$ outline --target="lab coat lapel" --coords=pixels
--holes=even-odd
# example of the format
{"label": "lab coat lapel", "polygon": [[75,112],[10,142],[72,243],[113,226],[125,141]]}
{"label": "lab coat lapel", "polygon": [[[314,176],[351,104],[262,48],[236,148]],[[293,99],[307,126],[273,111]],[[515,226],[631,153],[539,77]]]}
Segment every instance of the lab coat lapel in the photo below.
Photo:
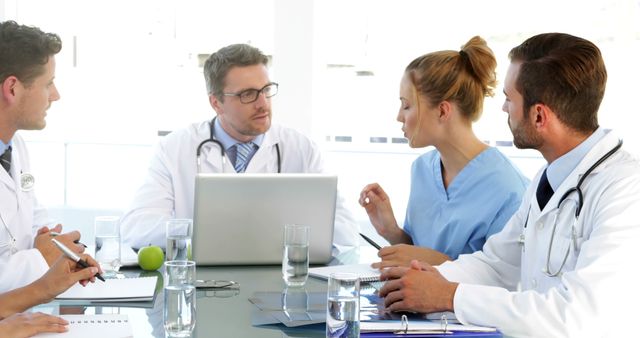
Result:
{"label": "lab coat lapel", "polygon": [[[207,163],[206,167],[211,168],[211,170],[206,170],[203,164],[203,172],[222,173],[226,172],[223,162],[220,150],[218,146],[213,143],[207,151],[205,158],[205,162]],[[227,164],[226,168],[232,168],[229,159],[225,151],[225,157]]]}
{"label": "lab coat lapel", "polygon": [[[229,168],[231,168],[231,172],[233,172],[232,166],[226,153],[226,151],[224,152],[227,164],[228,165],[224,166],[219,145],[218,145],[213,142],[207,142],[202,148],[202,155],[201,153],[202,161],[202,173],[220,173],[229,172]],[[199,125],[194,140],[194,149],[197,148],[198,144],[204,140],[210,139],[210,124],[208,120]]]}
{"label": "lab coat lapel", "polygon": [[7,190],[11,191],[11,192],[15,193],[16,189],[16,183],[12,177],[6,172],[1,168],[0,169],[4,171],[0,173],[0,180]]}
{"label": "lab coat lapel", "polygon": [[[549,212],[556,209],[561,197],[570,189],[574,188],[584,173],[599,159],[610,150],[617,145],[618,138],[609,131],[587,154],[570,174],[561,184],[556,190],[551,198],[539,216],[543,217]],[[593,175],[601,170],[606,166],[606,162],[596,168],[590,175]],[[535,181],[539,183],[539,178]],[[541,171],[538,175],[538,178],[541,174]]]}
{"label": "lab coat lapel", "polygon": [[277,153],[274,146],[279,143],[279,138],[277,134],[272,131],[274,129],[270,128],[265,134],[263,141],[258,150],[253,157],[246,168],[246,172],[263,173],[276,173],[278,160],[277,157]]}

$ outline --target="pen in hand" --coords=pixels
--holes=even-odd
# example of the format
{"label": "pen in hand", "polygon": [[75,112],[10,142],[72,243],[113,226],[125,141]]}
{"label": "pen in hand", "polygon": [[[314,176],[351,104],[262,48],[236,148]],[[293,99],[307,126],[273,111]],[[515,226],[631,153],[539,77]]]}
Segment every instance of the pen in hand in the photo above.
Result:
{"label": "pen in hand", "polygon": [[361,233],[360,232],[360,236],[363,238],[370,244],[378,250],[382,249],[380,248],[382,247],[373,241],[373,240]]}
{"label": "pen in hand", "polygon": [[[61,234],[57,232],[53,231],[50,231],[49,234],[53,237],[60,236]],[[87,246],[79,241],[80,240],[75,240],[74,243],[79,244],[85,247],[86,249],[87,247]]]}
{"label": "pen in hand", "polygon": [[[75,262],[79,265],[84,268],[86,268],[90,267],[88,263],[84,260],[79,257],[76,253],[72,251],[67,247],[63,244],[55,239],[52,239],[53,243],[62,251],[64,255]],[[98,273],[96,273],[95,276],[97,278],[104,282],[105,282],[105,279]]]}

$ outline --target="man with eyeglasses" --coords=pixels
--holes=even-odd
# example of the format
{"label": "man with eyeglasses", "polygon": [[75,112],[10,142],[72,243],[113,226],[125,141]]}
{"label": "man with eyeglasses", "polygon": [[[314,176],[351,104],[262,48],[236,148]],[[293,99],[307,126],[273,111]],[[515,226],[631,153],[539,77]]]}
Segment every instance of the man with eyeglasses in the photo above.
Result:
{"label": "man with eyeglasses", "polygon": [[[162,140],[152,160],[146,180],[137,192],[130,210],[123,217],[121,226],[123,241],[136,249],[151,244],[165,246],[165,221],[170,218],[193,218],[195,179],[196,173],[323,173],[323,164],[319,149],[308,137],[292,129],[272,124],[271,98],[278,93],[278,84],[270,80],[267,66],[269,59],[257,48],[244,44],[235,44],[220,49],[208,58],[204,67],[204,73],[209,101],[216,114],[213,119],[193,124],[184,129],[174,131]],[[334,245],[345,246],[358,246],[358,227],[349,211],[344,207],[342,199],[338,197],[336,209],[334,233]]]}

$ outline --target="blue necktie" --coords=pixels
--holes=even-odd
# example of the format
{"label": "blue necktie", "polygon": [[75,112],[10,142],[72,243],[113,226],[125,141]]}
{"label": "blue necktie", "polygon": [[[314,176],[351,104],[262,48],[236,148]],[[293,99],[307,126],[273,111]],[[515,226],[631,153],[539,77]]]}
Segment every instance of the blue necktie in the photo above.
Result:
{"label": "blue necktie", "polygon": [[0,154],[0,163],[5,170],[10,174],[11,164],[12,151],[12,147],[10,145],[1,156]]}
{"label": "blue necktie", "polygon": [[554,192],[550,185],[546,174],[547,170],[545,169],[540,180],[536,193],[537,200],[541,210],[543,210],[549,200],[552,196]]}
{"label": "blue necktie", "polygon": [[246,143],[236,143],[236,158],[234,167],[237,173],[241,173],[245,171],[247,164],[249,155],[253,149],[253,142],[248,142]]}

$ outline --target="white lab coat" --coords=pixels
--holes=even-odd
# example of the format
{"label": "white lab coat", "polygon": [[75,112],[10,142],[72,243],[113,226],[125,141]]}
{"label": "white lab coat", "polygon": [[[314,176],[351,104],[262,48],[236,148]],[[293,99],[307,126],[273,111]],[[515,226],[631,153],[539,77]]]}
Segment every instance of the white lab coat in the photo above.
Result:
{"label": "white lab coat", "polygon": [[[13,137],[11,177],[4,169],[0,169],[0,215],[2,219],[0,223],[0,293],[27,285],[43,275],[49,267],[46,261],[39,251],[33,247],[35,233],[40,227],[49,223],[46,210],[39,205],[35,196],[34,190],[28,191],[22,191],[20,184],[21,173],[30,173],[30,169],[28,153],[24,142],[18,134]],[[5,223],[9,230],[5,227]]]}
{"label": "white lab coat", "polygon": [[[568,245],[572,248],[560,277],[549,277],[544,273],[551,234],[559,200],[567,190],[576,186],[578,180],[589,167],[617,144],[618,138],[610,131],[589,152],[570,175],[559,187],[543,210],[539,210],[535,195],[541,171],[530,186],[521,206],[502,231],[489,239],[481,252],[462,256],[456,261],[443,264],[437,268],[448,280],[460,282],[454,298],[454,312],[461,322],[498,327],[505,335],[529,337],[613,337],[634,335],[633,323],[637,321],[637,307],[640,302],[640,274],[638,268],[640,233],[640,161],[621,149],[592,172],[583,183],[584,205],[576,226],[577,249],[573,245],[570,226],[575,217],[566,211],[559,215],[551,260],[551,272],[560,267]],[[528,225],[524,232],[524,247],[518,242],[530,208]],[[578,196],[574,192],[570,198],[576,200]]]}
{"label": "white lab coat", "polygon": [[[192,124],[188,128],[175,131],[164,137],[160,142],[152,159],[146,180],[137,192],[130,208],[122,218],[121,233],[124,242],[135,248],[152,244],[166,247],[165,230],[165,221],[170,218],[193,218],[195,179],[197,173],[196,156],[196,149],[200,143],[210,137],[209,120],[200,123]],[[250,173],[277,173],[277,154],[275,144],[279,145],[281,156],[281,173],[322,173],[323,165],[319,149],[310,139],[295,130],[273,124],[266,133],[262,144],[249,163],[245,172]],[[334,243],[340,246],[357,246],[359,229],[350,212],[345,208],[342,198],[338,195],[335,218]],[[223,166],[220,148],[211,141],[201,148],[202,173],[235,172],[232,163],[227,157],[226,165]]]}

